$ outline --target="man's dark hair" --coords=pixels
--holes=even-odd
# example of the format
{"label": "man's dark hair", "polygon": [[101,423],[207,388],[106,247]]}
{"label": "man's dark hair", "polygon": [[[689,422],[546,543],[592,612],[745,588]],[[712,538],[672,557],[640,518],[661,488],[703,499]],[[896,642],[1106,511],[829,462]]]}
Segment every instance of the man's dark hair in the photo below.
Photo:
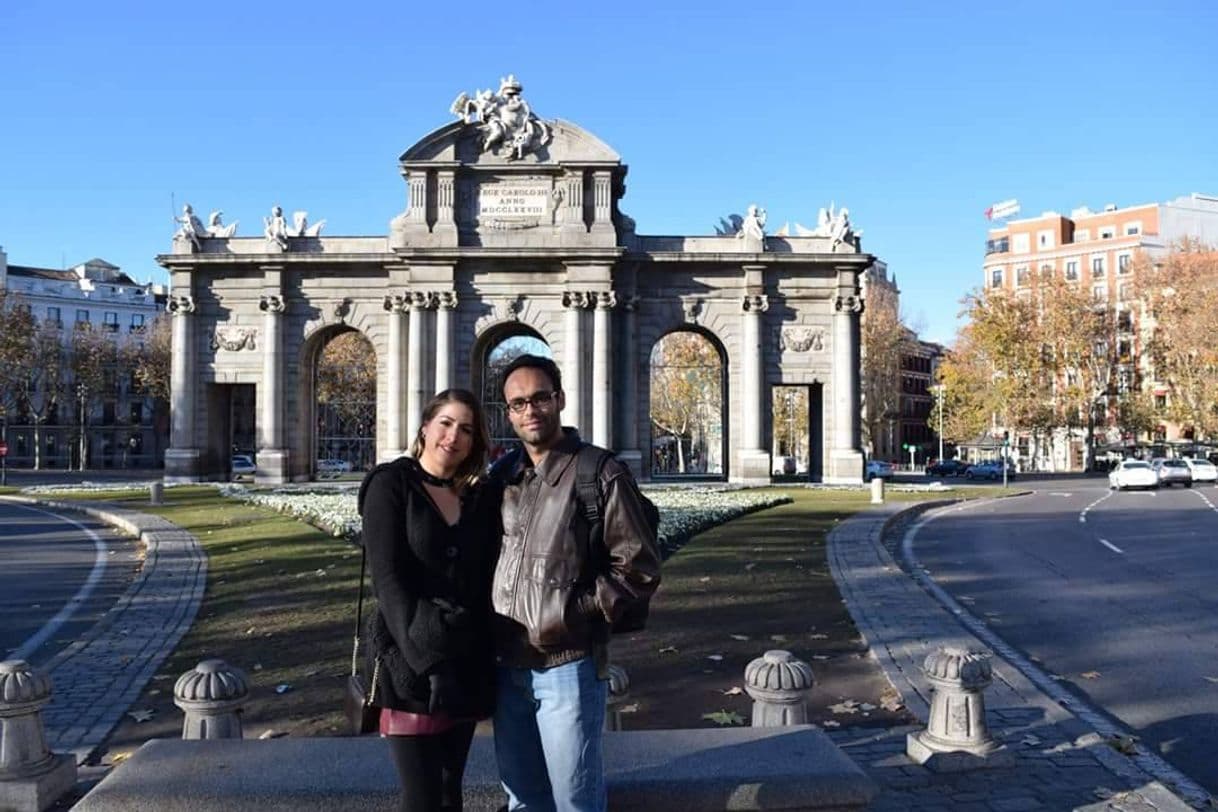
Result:
{"label": "man's dark hair", "polygon": [[561,374],[557,365],[552,359],[530,354],[524,354],[511,361],[504,371],[502,379],[504,386],[510,375],[518,369],[527,368],[539,369],[549,377],[553,386],[553,392],[562,392]]}

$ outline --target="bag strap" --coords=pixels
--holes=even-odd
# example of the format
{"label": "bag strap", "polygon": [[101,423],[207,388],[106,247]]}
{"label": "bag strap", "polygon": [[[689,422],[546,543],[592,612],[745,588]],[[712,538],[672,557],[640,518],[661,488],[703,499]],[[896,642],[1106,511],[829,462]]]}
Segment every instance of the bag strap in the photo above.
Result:
{"label": "bag strap", "polygon": [[361,558],[357,605],[357,617],[354,631],[351,667],[352,676],[358,675],[359,650],[361,643],[362,617],[362,609],[364,601],[364,591],[367,557],[366,549],[361,543]]}
{"label": "bag strap", "polygon": [[577,468],[575,488],[577,500],[590,527],[595,528],[601,520],[601,505],[600,472],[608,458],[613,456],[613,452],[595,447],[589,444],[584,444],[577,453]]}

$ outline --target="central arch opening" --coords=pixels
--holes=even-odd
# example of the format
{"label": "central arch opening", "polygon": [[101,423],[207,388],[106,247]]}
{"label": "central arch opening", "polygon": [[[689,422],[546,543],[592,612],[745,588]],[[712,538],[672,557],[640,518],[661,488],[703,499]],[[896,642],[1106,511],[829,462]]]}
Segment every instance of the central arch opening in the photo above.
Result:
{"label": "central arch opening", "polygon": [[481,342],[481,357],[475,367],[479,372],[475,387],[485,407],[490,437],[492,460],[515,445],[517,437],[507,417],[506,406],[503,400],[503,374],[509,364],[518,357],[528,354],[552,358],[552,352],[548,344],[532,328],[519,324],[510,324],[486,335]]}
{"label": "central arch opening", "polygon": [[336,333],[320,349],[314,369],[313,390],[315,394],[314,476],[328,478],[371,469],[376,460],[376,356],[374,347],[364,335],[354,330]]}
{"label": "central arch opening", "polygon": [[722,478],[725,472],[726,440],[724,428],[726,424],[724,391],[726,366],[722,349],[707,335],[693,330],[682,329],[664,335],[653,346],[650,359],[651,470],[653,477],[687,477]]}

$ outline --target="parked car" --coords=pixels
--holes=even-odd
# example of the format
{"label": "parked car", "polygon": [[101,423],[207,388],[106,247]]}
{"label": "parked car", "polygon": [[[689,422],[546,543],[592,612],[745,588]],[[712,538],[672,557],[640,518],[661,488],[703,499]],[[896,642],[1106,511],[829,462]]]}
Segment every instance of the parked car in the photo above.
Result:
{"label": "parked car", "polygon": [[333,474],[348,473],[352,471],[352,465],[348,461],[335,458],[317,459],[316,471],[320,474]]}
{"label": "parked car", "polygon": [[[999,480],[1003,478],[1003,462],[999,460],[992,460],[974,464],[968,467],[964,474],[965,478],[971,480],[978,479]],[[1013,480],[1016,476],[1014,464],[1008,460],[1006,464],[1006,479]]]}
{"label": "parked car", "polygon": [[1157,472],[1147,463],[1140,460],[1131,459],[1122,461],[1116,468],[1109,473],[1109,485],[1111,489],[1120,490],[1138,488],[1156,489],[1160,486]]}
{"label": "parked car", "polygon": [[1196,458],[1186,458],[1184,461],[1189,467],[1193,482],[1218,482],[1218,466],[1206,459]]}
{"label": "parked car", "polygon": [[1192,486],[1192,475],[1188,464],[1182,459],[1158,458],[1152,461],[1152,467],[1156,472],[1160,486],[1170,486],[1178,484],[1188,487]]}
{"label": "parked car", "polygon": [[231,474],[234,478],[240,476],[253,476],[256,471],[256,466],[251,456],[239,454],[235,454],[231,456],[230,465]]}
{"label": "parked car", "polygon": [[969,467],[970,464],[958,459],[937,460],[926,468],[928,475],[949,477],[950,476],[962,476]]}
{"label": "parked car", "polygon": [[886,479],[891,479],[894,474],[894,469],[892,463],[880,460],[870,460],[866,463],[864,479],[869,482],[873,479],[877,478]]}

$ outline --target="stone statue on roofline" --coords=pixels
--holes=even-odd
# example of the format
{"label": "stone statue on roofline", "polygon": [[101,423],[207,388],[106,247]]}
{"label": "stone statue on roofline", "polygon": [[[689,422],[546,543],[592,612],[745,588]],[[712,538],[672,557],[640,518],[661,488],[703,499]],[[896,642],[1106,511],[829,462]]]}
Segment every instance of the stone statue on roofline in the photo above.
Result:
{"label": "stone statue on roofline", "polygon": [[194,251],[201,251],[201,239],[210,235],[208,231],[193,210],[192,206],[188,203],[183,206],[182,216],[174,216],[174,222],[180,224],[173,237],[174,240],[186,241],[190,243]]}
{"label": "stone statue on roofline", "polygon": [[508,161],[519,160],[549,143],[552,138],[550,126],[536,116],[522,96],[523,85],[512,75],[502,79],[497,93],[488,90],[477,90],[472,98],[463,91],[454,101],[450,109],[460,122],[478,127],[481,137],[482,150],[498,154],[505,149]]}
{"label": "stone statue on roofline", "polygon": [[229,238],[235,236],[236,231],[238,224],[236,221],[231,224],[222,224],[222,218],[223,212],[219,210],[211,211],[209,216],[207,232],[208,236],[215,238]]}

